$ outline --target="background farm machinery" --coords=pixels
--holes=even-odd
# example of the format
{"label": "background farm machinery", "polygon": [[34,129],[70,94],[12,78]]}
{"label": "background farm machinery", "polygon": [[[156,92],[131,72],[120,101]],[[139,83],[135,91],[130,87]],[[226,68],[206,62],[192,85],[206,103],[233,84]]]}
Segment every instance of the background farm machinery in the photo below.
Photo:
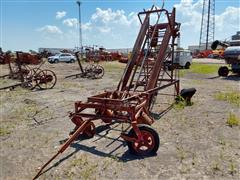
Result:
{"label": "background farm machinery", "polygon": [[[93,137],[95,133],[95,128],[94,121],[101,120],[108,125],[113,122],[118,123],[128,123],[131,128],[127,135],[124,130],[120,135],[126,142],[130,153],[141,155],[152,155],[156,153],[159,147],[160,141],[158,134],[151,126],[155,121],[151,114],[151,110],[158,94],[162,91],[161,95],[170,96],[174,102],[179,93],[179,79],[178,70],[173,68],[168,72],[164,62],[173,56],[175,47],[175,40],[179,35],[180,24],[175,21],[175,7],[170,13],[165,9],[158,9],[155,5],[149,10],[138,13],[141,26],[140,30],[134,45],[132,53],[117,87],[115,91],[107,91],[94,96],[88,97],[87,102],[83,102],[79,101],[75,102],[75,111],[71,112],[69,116],[75,127],[70,133],[70,137],[54,156],[42,167],[34,178],[37,178],[48,164],[60,154],[77,138],[82,135],[89,137]],[[161,22],[163,16],[168,22]],[[184,98],[190,98],[194,93],[190,92],[190,96]],[[173,64],[173,58],[171,62]]]}
{"label": "background farm machinery", "polygon": [[46,69],[41,69],[41,68],[44,63],[39,55],[32,55],[28,53],[18,52],[16,52],[16,58],[12,59],[9,54],[5,55],[5,59],[6,58],[10,59],[8,60],[9,74],[1,76],[1,78],[5,78],[7,77],[11,79],[18,80],[21,82],[8,86],[0,88],[0,90],[9,89],[13,89],[18,86],[19,86],[33,90],[33,89],[37,88],[42,90],[46,89],[50,89],[54,87],[56,83],[57,79],[56,75],[53,71]]}
{"label": "background farm machinery", "polygon": [[79,52],[76,52],[75,55],[79,66],[80,72],[80,73],[75,74],[67,76],[64,78],[77,77],[75,78],[80,77],[85,78],[98,79],[103,77],[104,73],[104,68],[98,64],[92,64],[94,63],[88,64],[84,69],[83,67],[80,60],[79,56]]}
{"label": "background farm machinery", "polygon": [[123,56],[124,58],[123,54],[122,54],[118,52],[108,52],[105,48],[101,47],[97,48],[99,49],[94,48],[95,46],[91,47],[87,47],[85,48],[85,52],[86,62],[91,62],[108,61],[113,61],[121,59]]}
{"label": "background farm machinery", "polygon": [[238,45],[235,40],[234,43],[237,45],[232,46],[231,45],[231,41],[229,42],[224,42],[217,40],[212,43],[211,47],[213,50],[217,49],[218,46],[220,46],[224,49],[224,53],[223,56],[225,60],[226,64],[228,64],[230,67],[230,69],[226,66],[221,66],[218,71],[219,76],[223,76],[224,77],[228,76],[230,70],[234,73],[238,73],[236,74],[240,75],[240,42],[239,40]]}

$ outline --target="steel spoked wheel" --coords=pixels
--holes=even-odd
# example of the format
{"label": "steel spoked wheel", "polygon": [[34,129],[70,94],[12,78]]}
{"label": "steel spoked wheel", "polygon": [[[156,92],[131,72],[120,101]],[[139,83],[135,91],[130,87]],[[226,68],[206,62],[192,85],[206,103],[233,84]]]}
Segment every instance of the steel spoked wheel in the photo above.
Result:
{"label": "steel spoked wheel", "polygon": [[44,89],[52,89],[55,85],[57,81],[57,79],[56,75],[53,71],[49,70],[43,70],[36,74],[35,78],[34,76],[34,80],[35,80],[38,87],[43,90]]}
{"label": "steel spoked wheel", "polygon": [[[128,144],[129,151],[131,154],[147,156],[151,155],[155,155],[159,147],[160,142],[158,134],[151,126],[145,125],[138,125],[138,129],[139,128],[142,135],[142,140],[133,142],[127,141],[127,146]],[[137,136],[134,130],[132,129],[131,129],[128,135],[137,139]]]}
{"label": "steel spoked wheel", "polygon": [[27,80],[32,80],[35,75],[41,71],[41,69],[37,68],[32,68],[34,69],[30,69],[29,73],[24,77],[26,81]]}
{"label": "steel spoked wheel", "polygon": [[90,71],[91,73],[92,69],[96,66],[92,64],[88,64],[85,68],[85,70],[84,68],[85,72],[89,73]]}
{"label": "steel spoked wheel", "polygon": [[94,68],[93,73],[94,71],[94,78],[97,78],[98,79],[103,77],[104,75],[104,68],[102,66],[98,65]]}

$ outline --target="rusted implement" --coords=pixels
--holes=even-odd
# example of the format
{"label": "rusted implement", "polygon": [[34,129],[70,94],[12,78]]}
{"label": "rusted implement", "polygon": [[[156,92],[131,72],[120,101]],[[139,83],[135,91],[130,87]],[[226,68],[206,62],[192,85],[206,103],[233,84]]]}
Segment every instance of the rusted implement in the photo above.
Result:
{"label": "rusted implement", "polygon": [[42,90],[46,89],[50,89],[54,87],[56,83],[57,79],[56,75],[53,71],[45,69],[44,70],[40,69],[44,62],[42,61],[39,65],[38,67],[32,68],[31,68],[24,63],[22,59],[25,55],[21,52],[16,52],[17,57],[15,62],[15,66],[12,65],[10,61],[9,60],[8,66],[9,64],[9,74],[1,77],[2,78],[8,77],[12,79],[20,80],[20,83],[16,83],[16,84],[0,88],[0,90],[9,89],[13,89],[18,86],[19,86],[33,90],[33,89],[37,88]]}
{"label": "rusted implement", "polygon": [[[138,13],[138,16],[141,23],[141,27],[138,35],[129,61],[115,91],[108,91],[88,98],[87,102],[83,102],[79,101],[75,102],[75,111],[70,114],[71,121],[75,124],[75,128],[70,134],[70,138],[59,151],[62,153],[78,135],[86,135],[89,137],[93,137],[95,133],[95,126],[93,122],[96,120],[101,120],[107,124],[111,123],[112,121],[120,123],[129,123],[132,127],[128,134],[121,133],[121,136],[127,143],[130,153],[141,155],[152,155],[156,153],[159,147],[160,142],[158,134],[150,125],[155,121],[153,117],[150,116],[150,110],[159,91],[171,86],[174,91],[171,96],[176,97],[179,93],[179,87],[178,70],[171,68],[171,71],[167,71],[164,62],[172,56],[172,64],[175,43],[175,38],[179,36],[180,24],[175,22],[175,7],[170,13],[165,9],[159,9],[155,6],[152,6],[151,10],[145,11]],[[50,163],[56,156],[56,155],[43,166],[35,177],[36,178],[39,176],[46,165]],[[160,23],[160,19],[164,14],[168,23]]]}
{"label": "rusted implement", "polygon": [[80,73],[75,74],[67,76],[64,78],[77,77],[75,78],[80,77],[85,78],[98,79],[102,78],[104,75],[104,68],[101,66],[97,64],[90,64],[85,67],[85,69],[83,69],[83,67],[80,61],[80,59],[77,51],[75,54],[75,55],[79,65],[80,71]]}

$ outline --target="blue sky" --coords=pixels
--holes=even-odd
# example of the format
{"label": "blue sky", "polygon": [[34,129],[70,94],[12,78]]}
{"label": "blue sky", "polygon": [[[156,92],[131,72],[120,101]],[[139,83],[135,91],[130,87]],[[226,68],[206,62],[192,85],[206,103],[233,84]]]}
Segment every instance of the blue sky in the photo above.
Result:
{"label": "blue sky", "polygon": [[[73,48],[78,45],[78,30],[77,25],[78,11],[76,1],[70,0],[0,0],[0,46],[5,50],[19,50],[28,51],[29,49],[38,50],[39,47],[52,47]],[[82,0],[81,11],[82,9],[83,45],[92,45],[94,44],[101,45],[107,48],[121,48],[132,47],[136,38],[137,33],[139,29],[139,25],[136,16],[137,12],[142,11],[143,8],[148,9],[154,3],[159,6],[161,6],[162,1],[144,0],[120,0],[106,0],[102,1],[98,0]],[[165,0],[165,8],[171,10],[174,5],[177,9],[177,20],[182,23],[181,32],[181,45],[184,47],[199,43],[202,0]],[[216,18],[216,22],[215,39],[225,39],[236,33],[237,30],[240,30],[239,18],[240,14],[240,6],[238,0],[215,0],[216,4],[215,10]]]}

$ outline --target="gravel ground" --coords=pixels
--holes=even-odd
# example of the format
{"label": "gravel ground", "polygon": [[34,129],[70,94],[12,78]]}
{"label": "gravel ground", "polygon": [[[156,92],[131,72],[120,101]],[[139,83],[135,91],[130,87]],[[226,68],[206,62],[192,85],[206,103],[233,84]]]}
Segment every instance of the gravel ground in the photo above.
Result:
{"label": "gravel ground", "polygon": [[[38,179],[218,179],[239,179],[240,150],[239,137],[239,126],[229,127],[226,122],[230,113],[240,117],[239,105],[216,99],[216,94],[236,91],[240,93],[239,77],[232,75],[226,78],[217,77],[217,72],[210,74],[197,74],[187,73],[181,79],[181,88],[195,87],[197,91],[192,100],[193,105],[182,108],[175,106],[162,116],[158,117],[153,127],[159,134],[161,143],[156,156],[148,157],[139,157],[130,155],[126,144],[119,136],[122,128],[126,128],[127,124],[113,124],[109,128],[100,123],[96,123],[97,133],[93,138],[75,141],[69,148],[49,165],[47,171]],[[43,66],[56,72],[58,79],[57,85],[53,89],[44,91],[30,91],[19,88],[12,91],[1,91],[1,110],[0,115],[1,119],[0,154],[0,179],[32,179],[36,173],[38,167],[42,165],[56,153],[68,136],[69,131],[74,127],[68,117],[68,112],[74,110],[74,102],[78,100],[84,101],[87,97],[116,87],[125,65],[115,62],[110,63],[104,63],[106,73],[103,79],[93,80],[80,78],[74,79],[64,79],[65,76],[78,71],[77,64],[47,64]],[[157,103],[154,109],[154,113],[160,113],[163,108],[162,102],[167,100],[163,95],[157,99]],[[12,83],[8,79],[0,80],[1,85]],[[6,72],[7,66],[1,65],[1,73]]]}

